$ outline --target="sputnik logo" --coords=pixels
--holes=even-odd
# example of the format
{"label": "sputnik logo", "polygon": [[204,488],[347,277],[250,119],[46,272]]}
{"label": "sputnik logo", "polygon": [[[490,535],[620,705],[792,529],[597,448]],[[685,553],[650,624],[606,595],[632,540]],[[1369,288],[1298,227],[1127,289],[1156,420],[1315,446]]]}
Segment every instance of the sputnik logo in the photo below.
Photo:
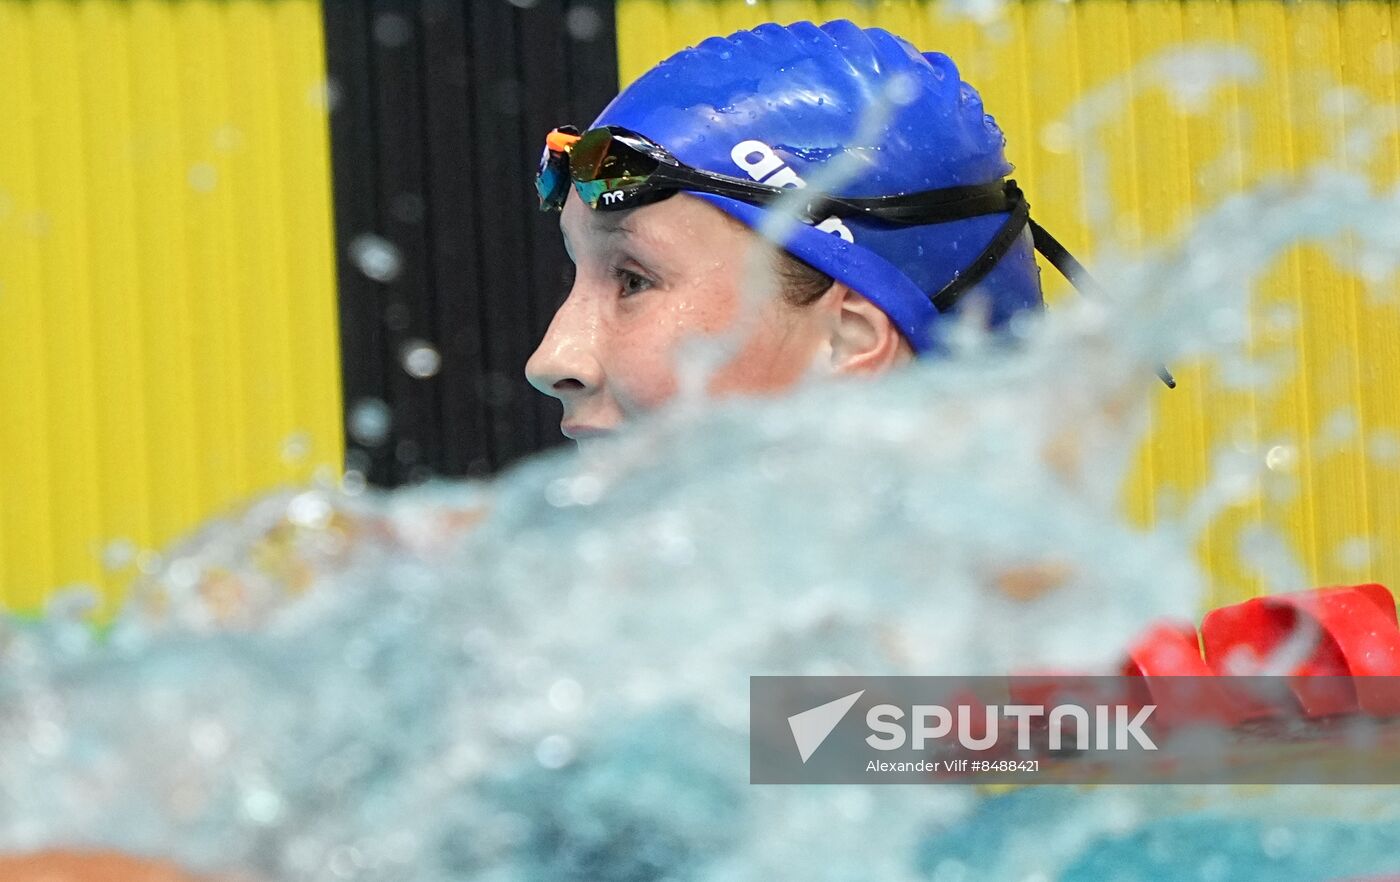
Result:
{"label": "sputnik logo", "polygon": [[805,764],[809,758],[821,745],[849,711],[865,690],[861,690],[843,697],[791,716],[787,717],[802,762]]}

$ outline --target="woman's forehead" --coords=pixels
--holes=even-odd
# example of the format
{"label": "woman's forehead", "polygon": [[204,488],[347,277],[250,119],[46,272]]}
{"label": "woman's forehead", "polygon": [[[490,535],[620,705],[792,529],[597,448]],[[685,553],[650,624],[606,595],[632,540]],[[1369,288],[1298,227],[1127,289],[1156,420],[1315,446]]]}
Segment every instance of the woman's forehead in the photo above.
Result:
{"label": "woman's forehead", "polygon": [[747,229],[731,222],[730,218],[716,207],[687,194],[682,193],[661,201],[630,210],[614,212],[591,210],[572,193],[560,219],[561,230],[571,247],[580,245],[586,239],[595,246],[604,247],[624,243],[645,247],[692,250],[746,236]]}

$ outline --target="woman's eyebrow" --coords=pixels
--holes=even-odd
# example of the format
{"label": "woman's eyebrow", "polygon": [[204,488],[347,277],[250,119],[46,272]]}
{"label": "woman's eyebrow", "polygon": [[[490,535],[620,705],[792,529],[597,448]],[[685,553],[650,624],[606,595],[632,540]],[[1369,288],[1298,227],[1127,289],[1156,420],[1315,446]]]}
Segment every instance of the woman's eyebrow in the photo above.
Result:
{"label": "woman's eyebrow", "polygon": [[606,213],[600,212],[596,219],[599,226],[609,235],[619,235],[636,236],[636,230],[629,225],[632,218],[632,212],[614,213]]}
{"label": "woman's eyebrow", "polygon": [[629,218],[620,221],[605,233],[610,247],[631,249],[633,246],[646,248],[654,244],[648,233],[632,225]]}

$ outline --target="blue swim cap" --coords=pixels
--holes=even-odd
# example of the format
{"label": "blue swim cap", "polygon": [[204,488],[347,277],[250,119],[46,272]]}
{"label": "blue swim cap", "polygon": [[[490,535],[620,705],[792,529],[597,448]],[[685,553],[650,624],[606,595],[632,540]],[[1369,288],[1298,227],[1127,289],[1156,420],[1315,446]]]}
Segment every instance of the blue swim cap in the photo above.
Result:
{"label": "blue swim cap", "polygon": [[[934,52],[924,54],[887,31],[838,20],[819,26],[804,21],[787,27],[769,23],[722,38],[716,36],[667,58],[629,86],[606,107],[594,124],[627,127],[663,146],[684,163],[709,171],[781,185],[805,182],[834,156],[854,156],[856,171],[832,191],[839,196],[880,196],[997,182],[1013,169],[1004,156],[1005,136],[948,57]],[[891,318],[918,353],[929,351],[936,336],[938,314],[928,298],[968,268],[1007,221],[1006,213],[931,225],[898,226],[849,218],[799,227],[780,243],[788,252],[867,297]],[[1002,325],[1017,311],[1041,306],[1042,296],[1030,232],[1024,231],[979,285],[993,328]],[[755,229],[764,220],[766,210],[724,196],[694,193]],[[881,102],[890,109],[889,121],[874,143],[853,144],[863,119]]]}

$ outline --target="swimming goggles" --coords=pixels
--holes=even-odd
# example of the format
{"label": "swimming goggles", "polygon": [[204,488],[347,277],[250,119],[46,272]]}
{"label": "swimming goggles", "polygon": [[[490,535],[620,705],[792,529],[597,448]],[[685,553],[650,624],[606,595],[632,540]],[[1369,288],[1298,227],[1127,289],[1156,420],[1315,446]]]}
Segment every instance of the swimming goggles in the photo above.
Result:
{"label": "swimming goggles", "polygon": [[[581,134],[573,127],[557,128],[548,135],[536,183],[543,211],[562,209],[570,180],[583,201],[594,210],[623,210],[663,199],[682,189],[725,196],[756,205],[768,205],[783,197],[793,199],[791,189],[702,170],[684,164],[657,143],[622,127],[604,126]],[[840,197],[816,193],[797,208],[806,219],[815,221],[830,217],[863,218],[901,224],[923,224],[944,222],[1010,211],[1010,198],[1004,185],[998,183],[875,197]]]}
{"label": "swimming goggles", "polygon": [[[571,182],[582,201],[594,210],[610,211],[631,209],[666,198],[682,190],[718,195],[761,206],[793,197],[793,190],[686,166],[663,147],[637,133],[621,127],[605,126],[582,132],[570,125],[549,132],[535,182],[542,210],[561,210]],[[1086,270],[1055,238],[1029,217],[1029,205],[1013,179],[991,183],[873,197],[851,197],[814,193],[798,206],[799,213],[811,223],[829,217],[851,218],[903,225],[937,224],[992,214],[1008,214],[1007,220],[977,258],[930,298],[938,312],[947,312],[996,265],[1029,226],[1035,248],[1080,291],[1096,287]],[[1170,389],[1176,383],[1164,367],[1157,374]]]}

